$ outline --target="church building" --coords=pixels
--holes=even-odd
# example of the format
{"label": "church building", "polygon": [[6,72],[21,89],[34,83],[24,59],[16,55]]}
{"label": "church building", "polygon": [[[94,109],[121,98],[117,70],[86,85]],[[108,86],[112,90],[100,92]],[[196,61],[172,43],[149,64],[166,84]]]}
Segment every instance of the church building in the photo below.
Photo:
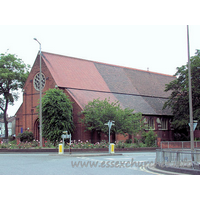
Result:
{"label": "church building", "polygon": [[[79,117],[78,113],[82,111],[89,101],[99,98],[102,100],[110,98],[111,102],[117,100],[123,108],[127,108],[134,109],[134,112],[140,112],[143,114],[145,123],[149,126],[153,128],[159,140],[173,140],[173,129],[170,122],[172,115],[169,109],[162,110],[164,104],[170,95],[169,91],[164,93],[165,85],[174,80],[174,76],[157,73],[148,71],[125,67],[108,64],[71,57],[44,52],[42,52],[42,94],[44,95],[46,90],[50,88],[60,88],[73,102],[73,117],[75,129],[71,139],[76,140],[96,142],[104,139],[108,140],[107,135],[98,135],[93,136],[88,132],[84,132],[84,127],[79,121]],[[23,102],[16,114],[16,134],[20,133],[26,130],[33,132],[36,140],[39,140],[39,121],[36,107],[37,107],[39,103],[40,75],[39,77],[40,55],[38,54],[23,89]],[[112,136],[112,140],[123,140],[131,138],[119,134]]]}

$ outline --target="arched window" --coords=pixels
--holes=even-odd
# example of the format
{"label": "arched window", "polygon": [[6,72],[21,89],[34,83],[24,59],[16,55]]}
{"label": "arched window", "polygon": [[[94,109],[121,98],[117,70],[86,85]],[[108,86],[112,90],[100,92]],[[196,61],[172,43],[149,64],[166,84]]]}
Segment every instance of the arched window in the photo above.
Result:
{"label": "arched window", "polygon": [[154,117],[147,117],[149,118],[144,118],[144,123],[146,124],[146,128],[144,129],[148,130],[152,129],[153,131],[155,128],[155,121]]}

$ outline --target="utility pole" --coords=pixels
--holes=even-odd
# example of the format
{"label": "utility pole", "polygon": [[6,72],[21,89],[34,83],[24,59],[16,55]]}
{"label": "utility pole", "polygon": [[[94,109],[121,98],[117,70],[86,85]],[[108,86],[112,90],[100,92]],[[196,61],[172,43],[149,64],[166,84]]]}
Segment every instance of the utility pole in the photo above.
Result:
{"label": "utility pole", "polygon": [[[194,151],[194,136],[193,121],[193,114],[192,99],[192,94],[191,79],[191,74],[190,59],[190,52],[189,37],[189,25],[187,25],[187,37],[188,53],[188,71],[189,87],[189,106],[190,122],[190,135],[191,149],[191,153],[195,152]],[[191,157],[193,158],[193,156]],[[193,159],[191,160],[193,161]]]}

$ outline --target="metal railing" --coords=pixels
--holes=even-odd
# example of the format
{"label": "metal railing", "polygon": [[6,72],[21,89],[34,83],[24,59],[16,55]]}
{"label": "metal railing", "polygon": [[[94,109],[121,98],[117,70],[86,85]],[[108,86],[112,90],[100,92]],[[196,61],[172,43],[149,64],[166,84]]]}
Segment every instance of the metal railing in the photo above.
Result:
{"label": "metal railing", "polygon": [[[160,148],[162,149],[166,149],[166,148],[168,149],[171,148],[169,149],[173,148],[182,149],[186,149],[186,148],[190,149],[190,141],[162,141],[160,144]],[[200,148],[200,141],[195,141],[194,144],[194,148]]]}
{"label": "metal railing", "polygon": [[190,150],[183,150],[165,149],[157,149],[156,152],[156,159],[155,164],[161,167],[170,167],[181,168],[200,169],[200,150],[196,148],[192,154]]}

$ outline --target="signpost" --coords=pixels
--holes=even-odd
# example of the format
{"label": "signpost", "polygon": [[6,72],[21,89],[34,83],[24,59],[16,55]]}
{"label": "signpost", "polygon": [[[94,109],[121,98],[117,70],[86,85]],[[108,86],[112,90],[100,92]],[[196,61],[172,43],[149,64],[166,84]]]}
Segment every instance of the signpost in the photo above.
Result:
{"label": "signpost", "polygon": [[67,135],[62,135],[61,138],[63,139],[63,143],[61,144],[59,144],[59,154],[64,154],[64,139],[68,138],[67,137]]}
{"label": "signpost", "polygon": [[59,154],[64,154],[64,139],[65,139],[69,138],[70,142],[69,149],[69,154],[71,154],[71,134],[67,134],[68,132],[69,131],[64,131],[62,132],[66,134],[61,135],[62,140],[63,138],[63,143],[61,144],[59,144]]}
{"label": "signpost", "polygon": [[196,128],[198,122],[199,121],[195,120],[192,122],[193,128],[191,126],[190,127],[191,123],[187,123],[189,124],[190,128],[190,132],[192,130],[192,134],[190,133],[190,135],[191,139],[190,137],[191,143],[191,147],[192,161],[194,161],[194,153],[193,155],[194,147],[194,132]]}
{"label": "signpost", "polygon": [[[69,145],[69,154],[71,154],[71,134],[68,134],[68,131],[63,131],[63,133],[65,133],[66,135],[64,135],[65,136],[67,137],[65,139],[67,139],[68,138],[70,142],[70,145]],[[63,135],[62,136],[63,136]]]}
{"label": "signpost", "polygon": [[[109,120],[107,124],[106,122],[104,125],[108,125],[109,131],[109,153],[111,153],[111,148],[110,141],[110,132],[112,125],[116,125],[114,123],[114,121]],[[113,150],[112,153],[114,153],[114,146],[112,149]]]}

